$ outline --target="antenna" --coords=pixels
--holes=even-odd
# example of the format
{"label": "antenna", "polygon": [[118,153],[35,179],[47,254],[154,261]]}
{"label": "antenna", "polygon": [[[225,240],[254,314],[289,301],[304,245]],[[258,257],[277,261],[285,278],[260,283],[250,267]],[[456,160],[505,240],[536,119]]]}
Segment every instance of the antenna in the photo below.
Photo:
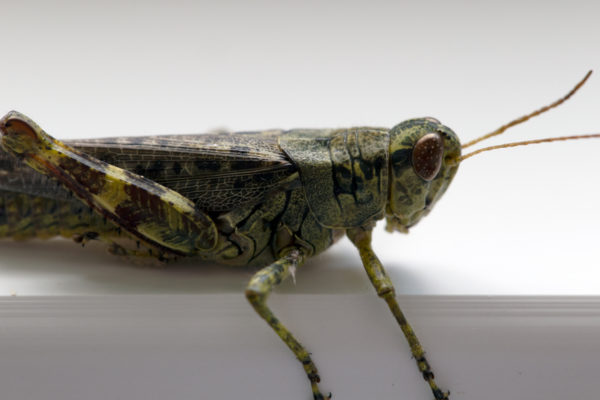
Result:
{"label": "antenna", "polygon": [[[522,123],[547,111],[558,106],[563,103],[576,93],[584,84],[588,79],[592,73],[591,69],[585,76],[573,89],[560,99],[531,113],[511,121],[492,132],[475,139],[466,143],[461,146],[463,149],[478,143],[482,141],[501,134],[509,128]],[[504,144],[486,147],[468,153],[457,158],[455,162],[458,163],[477,154],[488,151],[505,148],[558,141],[562,141],[583,139],[600,138],[600,133],[595,134],[579,135],[537,139],[517,142],[513,142]]]}
{"label": "antenna", "polygon": [[576,140],[581,139],[600,138],[600,133],[597,134],[579,135],[549,138],[529,140],[527,141],[515,142],[504,144],[486,147],[476,150],[464,155],[460,156],[457,160],[460,162],[477,154],[488,151],[497,149],[514,147],[521,146],[558,141]]}
{"label": "antenna", "polygon": [[592,74],[592,70],[590,70],[580,82],[569,92],[564,96],[556,101],[533,112],[513,120],[497,129],[492,132],[470,141],[462,145],[463,149],[471,146],[482,141],[501,134],[508,129],[524,122],[545,112],[562,104],[575,94],[584,84]]}

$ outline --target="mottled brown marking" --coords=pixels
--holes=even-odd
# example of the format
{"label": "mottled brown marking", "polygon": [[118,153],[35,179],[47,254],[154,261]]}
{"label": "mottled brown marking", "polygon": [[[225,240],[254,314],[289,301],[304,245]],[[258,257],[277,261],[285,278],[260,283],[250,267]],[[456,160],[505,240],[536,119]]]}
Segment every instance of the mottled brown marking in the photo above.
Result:
{"label": "mottled brown marking", "polygon": [[86,190],[95,195],[99,194],[105,185],[106,174],[103,172],[88,166],[74,159],[66,158],[61,158],[59,165],[64,171],[68,171],[68,174],[72,176],[78,183],[86,188]]}
{"label": "mottled brown marking", "polygon": [[39,141],[35,132],[33,128],[28,124],[24,121],[19,119],[13,118],[4,122],[1,127],[0,127],[5,134],[14,135],[24,135],[28,136],[32,139]]}
{"label": "mottled brown marking", "polygon": [[151,194],[146,191],[140,189],[134,185],[125,185],[124,190],[130,200],[118,205],[115,209],[115,213],[120,217],[125,219],[130,227],[134,228],[148,219],[151,215],[153,219],[161,220],[164,216],[164,210],[161,206],[161,201],[160,197]]}

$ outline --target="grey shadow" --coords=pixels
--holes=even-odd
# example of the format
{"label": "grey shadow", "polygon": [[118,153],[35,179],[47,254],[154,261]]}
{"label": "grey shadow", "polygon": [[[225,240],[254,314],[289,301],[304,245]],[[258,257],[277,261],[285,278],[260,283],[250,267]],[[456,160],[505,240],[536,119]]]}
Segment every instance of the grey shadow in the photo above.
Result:
{"label": "grey shadow", "polygon": [[[56,289],[49,289],[50,294],[187,294],[210,293],[242,293],[248,281],[257,269],[219,265],[200,261],[194,258],[182,259],[166,264],[150,260],[139,260],[114,256],[108,253],[104,245],[100,243],[91,243],[84,248],[68,240],[54,239],[46,241],[36,240],[21,242],[6,240],[0,241],[0,282],[3,276],[16,276],[20,279],[42,280],[50,276],[54,280],[64,279],[65,284]],[[348,241],[344,240],[327,251],[311,259],[297,271],[295,282],[289,278],[276,289],[278,293],[318,294],[373,293],[373,289],[367,277],[357,252]],[[387,264],[389,273],[399,293],[414,292],[425,284],[400,263]]]}

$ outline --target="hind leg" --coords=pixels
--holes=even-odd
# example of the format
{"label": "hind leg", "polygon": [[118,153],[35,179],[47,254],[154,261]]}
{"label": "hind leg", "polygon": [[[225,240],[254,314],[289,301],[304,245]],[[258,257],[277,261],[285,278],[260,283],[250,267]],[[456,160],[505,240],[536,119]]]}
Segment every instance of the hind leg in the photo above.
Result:
{"label": "hind leg", "polygon": [[190,255],[200,251],[208,251],[216,246],[217,236],[216,227],[211,218],[196,207],[190,200],[176,192],[141,176],[101,161],[82,152],[70,147],[46,134],[40,127],[24,115],[13,111],[0,120],[1,146],[8,152],[22,159],[25,163],[39,172],[55,179],[82,201],[102,215],[147,244],[162,251],[180,255]]}

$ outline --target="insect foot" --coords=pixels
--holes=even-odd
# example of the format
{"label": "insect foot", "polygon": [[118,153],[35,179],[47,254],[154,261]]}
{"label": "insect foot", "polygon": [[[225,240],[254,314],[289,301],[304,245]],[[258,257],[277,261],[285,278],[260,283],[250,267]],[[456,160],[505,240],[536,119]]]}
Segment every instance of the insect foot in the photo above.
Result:
{"label": "insect foot", "polygon": [[435,400],[449,400],[450,391],[444,392],[439,389],[433,391],[435,398]]}

